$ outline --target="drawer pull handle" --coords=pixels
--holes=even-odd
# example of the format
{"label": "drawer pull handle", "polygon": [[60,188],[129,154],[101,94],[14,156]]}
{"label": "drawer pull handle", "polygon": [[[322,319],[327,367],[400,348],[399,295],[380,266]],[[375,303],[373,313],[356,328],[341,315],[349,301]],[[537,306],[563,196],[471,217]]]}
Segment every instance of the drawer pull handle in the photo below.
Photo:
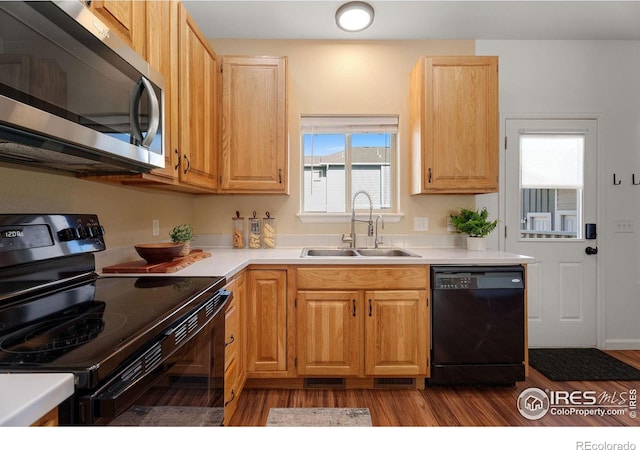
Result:
{"label": "drawer pull handle", "polygon": [[235,397],[235,392],[233,388],[231,391],[231,399],[228,401],[224,403],[224,407],[228,406],[230,403],[234,401]]}
{"label": "drawer pull handle", "polygon": [[235,341],[234,335],[231,335],[230,338],[231,339],[227,342],[225,342],[225,347],[226,347],[231,344]]}
{"label": "drawer pull handle", "polygon": [[369,302],[369,317],[372,317],[372,300],[370,297]]}
{"label": "drawer pull handle", "polygon": [[355,317],[356,317],[356,303],[355,299],[352,299],[352,305],[353,309],[352,316]]}

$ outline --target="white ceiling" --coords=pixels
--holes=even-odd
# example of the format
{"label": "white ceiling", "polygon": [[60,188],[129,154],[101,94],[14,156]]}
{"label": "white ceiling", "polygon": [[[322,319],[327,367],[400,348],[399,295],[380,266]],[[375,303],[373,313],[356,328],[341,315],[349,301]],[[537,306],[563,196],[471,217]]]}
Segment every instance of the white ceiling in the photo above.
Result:
{"label": "white ceiling", "polygon": [[323,0],[283,1],[260,0],[256,1],[182,0],[206,38],[263,39],[476,39],[640,39],[640,1],[584,1],[576,0],[494,1],[472,0],[425,1],[373,0],[369,1],[376,11],[373,26],[359,33],[344,32],[336,27],[334,16],[336,9],[346,1]]}

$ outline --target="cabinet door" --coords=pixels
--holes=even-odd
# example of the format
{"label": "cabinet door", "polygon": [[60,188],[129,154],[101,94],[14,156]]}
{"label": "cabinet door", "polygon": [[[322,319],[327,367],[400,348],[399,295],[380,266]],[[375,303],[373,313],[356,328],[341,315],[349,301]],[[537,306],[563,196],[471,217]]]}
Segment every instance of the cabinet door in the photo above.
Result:
{"label": "cabinet door", "polygon": [[413,176],[412,193],[479,193],[498,192],[499,139],[498,92],[498,58],[491,56],[469,56],[465,57],[423,57],[412,73],[410,83],[410,124],[412,140],[412,164]]}
{"label": "cabinet door", "polygon": [[287,276],[285,270],[248,270],[247,275],[247,305],[245,329],[246,333],[246,366],[247,372],[262,372],[285,371],[287,367]]}
{"label": "cabinet door", "polygon": [[178,5],[177,1],[155,0],[145,1],[146,9],[146,59],[152,67],[162,74],[164,79],[164,126],[162,130],[165,149],[165,167],[161,169],[152,169],[151,174],[172,180],[178,180],[177,165],[179,161],[178,148],[178,103],[178,74],[177,70],[178,64]]}
{"label": "cabinet door", "polygon": [[214,191],[217,186],[217,76],[217,61],[215,53],[197,27],[184,6],[179,5],[180,51],[179,79],[180,91],[180,161],[179,174],[181,183],[206,188]]}
{"label": "cabinet door", "polygon": [[297,328],[298,374],[303,375],[326,375],[330,376],[345,375],[357,375],[359,370],[360,340],[360,326],[364,312],[362,308],[361,296],[358,291],[299,291],[297,295]]}
{"label": "cabinet door", "polygon": [[222,151],[221,160],[222,172],[221,191],[226,192],[249,193],[288,193],[287,167],[288,160],[286,77],[287,60],[283,57],[248,57],[224,56],[222,60]]}
{"label": "cabinet door", "polygon": [[88,3],[91,11],[104,21],[106,25],[139,54],[145,55],[145,2],[124,0],[95,0]]}
{"label": "cabinet door", "polygon": [[366,291],[365,296],[365,374],[382,376],[395,375],[401,375],[406,376],[427,374],[427,364],[429,327],[427,309],[427,296],[426,291],[399,290],[395,291]]}
{"label": "cabinet door", "polygon": [[241,274],[230,281],[224,289],[233,292],[233,298],[226,311],[225,318],[225,368],[224,381],[225,385],[224,408],[224,424],[228,425],[229,421],[233,415],[237,406],[237,402],[245,382],[244,359],[244,352],[243,348],[244,342],[242,331],[242,309],[245,302],[245,275]]}

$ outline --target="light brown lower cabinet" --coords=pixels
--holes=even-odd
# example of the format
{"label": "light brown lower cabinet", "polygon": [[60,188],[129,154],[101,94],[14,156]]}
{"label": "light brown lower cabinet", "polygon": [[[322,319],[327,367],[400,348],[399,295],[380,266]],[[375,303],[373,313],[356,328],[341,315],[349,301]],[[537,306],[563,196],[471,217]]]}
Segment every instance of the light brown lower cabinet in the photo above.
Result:
{"label": "light brown lower cabinet", "polygon": [[[428,267],[418,267],[368,268],[301,268],[297,269],[296,324],[297,373],[302,376],[352,376],[371,377],[404,376],[409,377],[428,376],[429,323],[428,290]],[[345,290],[331,289],[327,287],[343,288]]]}
{"label": "light brown lower cabinet", "polygon": [[245,274],[241,273],[233,278],[226,286],[225,289],[233,293],[233,297],[227,307],[225,315],[225,364],[224,381],[225,385],[224,394],[224,425],[228,425],[231,418],[236,410],[237,402],[245,383],[246,375],[244,368],[244,360],[242,316],[242,309],[244,305],[246,288]]}
{"label": "light brown lower cabinet", "polygon": [[55,407],[47,413],[37,420],[31,425],[32,427],[53,426],[58,426],[59,422],[58,407]]}
{"label": "light brown lower cabinet", "polygon": [[360,368],[361,329],[363,312],[362,294],[357,291],[298,291],[297,296],[297,335],[298,375],[328,375],[341,376],[358,375]]}
{"label": "light brown lower cabinet", "polygon": [[246,369],[249,377],[260,373],[268,375],[286,374],[287,368],[287,344],[288,340],[287,315],[287,271],[278,269],[249,269],[246,273],[247,291],[245,309]]}

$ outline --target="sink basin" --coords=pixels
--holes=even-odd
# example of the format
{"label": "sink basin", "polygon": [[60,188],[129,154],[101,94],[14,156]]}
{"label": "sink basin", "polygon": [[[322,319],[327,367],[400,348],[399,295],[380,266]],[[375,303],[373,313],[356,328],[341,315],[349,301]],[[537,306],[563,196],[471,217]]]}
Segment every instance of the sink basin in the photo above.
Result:
{"label": "sink basin", "polygon": [[396,248],[358,249],[325,248],[324,248],[304,248],[300,257],[419,257],[421,256],[407,250]]}
{"label": "sink basin", "polygon": [[353,257],[358,256],[355,250],[351,249],[313,248],[304,248],[301,257],[345,257]]}
{"label": "sink basin", "polygon": [[421,256],[411,252],[403,249],[395,248],[379,248],[375,249],[357,249],[357,251],[361,256],[370,257],[419,257]]}

